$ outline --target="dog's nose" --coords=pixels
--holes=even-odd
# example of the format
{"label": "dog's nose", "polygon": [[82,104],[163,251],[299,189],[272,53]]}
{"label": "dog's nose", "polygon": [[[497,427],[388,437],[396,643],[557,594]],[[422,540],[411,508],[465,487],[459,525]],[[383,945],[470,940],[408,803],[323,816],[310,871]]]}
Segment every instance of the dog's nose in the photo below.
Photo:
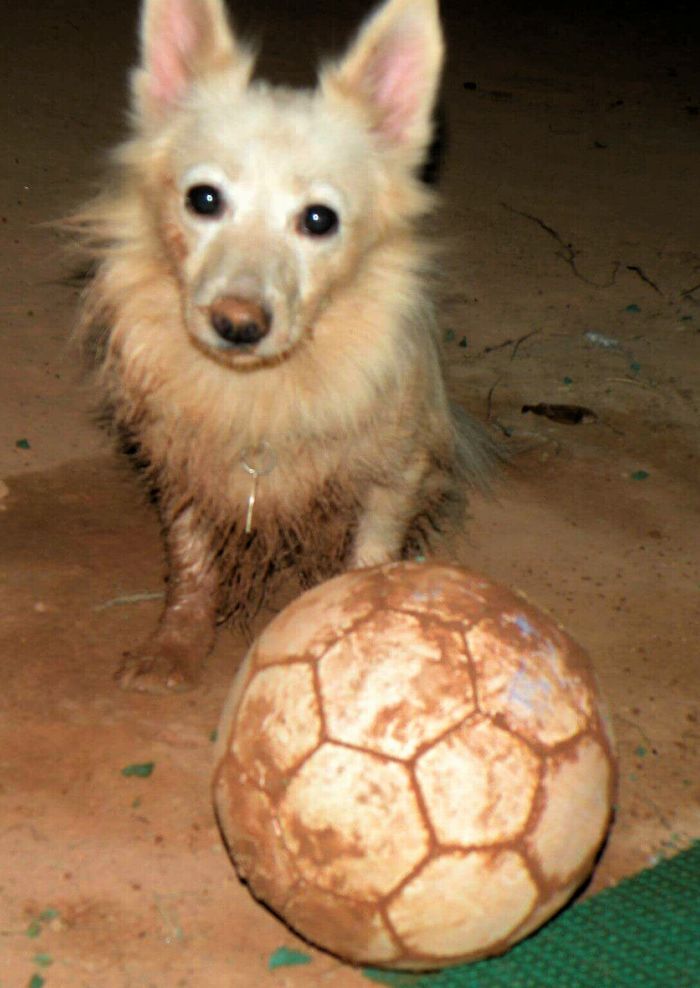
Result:
{"label": "dog's nose", "polygon": [[225,296],[216,300],[209,308],[210,323],[219,337],[231,345],[237,347],[252,347],[261,341],[269,332],[272,320],[271,312],[260,303],[234,296]]}

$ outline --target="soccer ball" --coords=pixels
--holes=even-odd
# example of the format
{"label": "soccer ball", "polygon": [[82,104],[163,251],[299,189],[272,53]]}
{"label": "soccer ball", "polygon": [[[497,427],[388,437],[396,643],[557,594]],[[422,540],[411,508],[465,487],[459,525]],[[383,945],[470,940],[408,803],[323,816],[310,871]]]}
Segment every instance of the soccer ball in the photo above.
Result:
{"label": "soccer ball", "polygon": [[254,894],[306,939],[352,962],[402,969],[429,969],[499,953],[541,925],[568,900],[590,872],[609,825],[615,781],[611,734],[588,657],[553,620],[512,592],[462,568],[433,563],[400,563],[347,573],[305,593],[275,618],[252,646],[232,685],[219,730],[214,796],[218,819],[237,870]]}

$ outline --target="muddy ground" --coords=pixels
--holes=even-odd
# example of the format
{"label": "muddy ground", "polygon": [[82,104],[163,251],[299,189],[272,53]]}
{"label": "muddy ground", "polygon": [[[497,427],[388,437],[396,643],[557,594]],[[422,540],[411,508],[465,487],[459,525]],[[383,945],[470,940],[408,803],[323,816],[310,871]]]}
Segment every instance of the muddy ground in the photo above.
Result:
{"label": "muddy ground", "polygon": [[[613,711],[622,771],[617,820],[591,889],[595,892],[700,837],[700,559],[698,427],[700,395],[700,258],[697,177],[700,158],[700,71],[691,42],[695,28],[681,6],[650,14],[629,5],[607,10],[492,2],[443,5],[451,56],[444,89],[449,138],[440,187],[448,203],[437,225],[452,245],[442,317],[456,396],[519,451],[493,498],[473,500],[467,563],[521,590],[556,614],[591,653]],[[220,843],[209,801],[211,734],[245,642],[223,631],[199,691],[166,699],[118,692],[111,678],[120,653],[143,637],[158,615],[163,567],[157,521],[135,479],[94,423],[68,340],[77,296],[55,232],[42,225],[66,212],[91,188],[102,150],[122,133],[126,67],[132,57],[136,4],[56,0],[40,5],[12,5],[3,14],[0,184],[2,317],[0,324],[0,671],[0,987],[46,984],[47,988],[182,988],[366,984],[361,974],[314,950],[310,965],[267,970],[275,948],[302,945],[239,886]],[[238,19],[265,32],[264,70],[277,79],[306,82],[315,53],[340,46],[366,5],[350,0],[339,8],[306,0],[287,6],[264,0]],[[578,424],[554,421],[522,407],[568,403],[590,410]],[[125,777],[125,765],[154,762],[150,778]]]}

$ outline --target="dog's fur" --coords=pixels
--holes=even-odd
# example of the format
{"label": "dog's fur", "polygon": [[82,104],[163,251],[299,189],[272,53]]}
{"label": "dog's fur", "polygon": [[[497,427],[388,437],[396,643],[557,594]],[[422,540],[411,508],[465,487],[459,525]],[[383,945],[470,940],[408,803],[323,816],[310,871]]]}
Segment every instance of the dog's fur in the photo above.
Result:
{"label": "dog's fur", "polygon": [[[85,299],[81,332],[99,354],[99,380],[120,434],[128,436],[159,495],[170,571],[165,608],[157,630],[145,646],[127,657],[117,676],[124,687],[155,691],[191,687],[212,644],[217,614],[254,608],[266,583],[287,564],[296,562],[307,582],[329,575],[343,565],[366,566],[398,557],[463,503],[465,488],[482,478],[492,451],[479,428],[448,404],[435,331],[424,288],[430,253],[415,232],[416,221],[433,206],[433,193],[417,178],[431,137],[431,117],[444,52],[436,0],[389,0],[367,20],[345,58],[322,68],[316,91],[295,91],[250,81],[254,57],[232,32],[220,0],[145,0],[141,25],[142,61],[132,75],[133,133],[116,154],[116,175],[107,191],[76,219],[97,271]],[[337,228],[315,236],[302,225],[309,205],[330,206],[340,219]],[[210,216],[194,211],[187,191],[204,184],[220,195],[220,212]],[[272,468],[257,480],[250,533],[244,524],[254,481],[243,465]]]}

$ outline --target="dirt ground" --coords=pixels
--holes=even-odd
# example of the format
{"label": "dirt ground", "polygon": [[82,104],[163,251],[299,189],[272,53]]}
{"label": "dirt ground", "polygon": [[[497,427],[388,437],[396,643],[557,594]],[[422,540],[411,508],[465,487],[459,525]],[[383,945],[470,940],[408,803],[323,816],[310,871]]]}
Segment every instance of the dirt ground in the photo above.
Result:
{"label": "dirt ground", "polygon": [[[617,820],[591,890],[607,886],[700,838],[700,559],[698,427],[700,396],[700,261],[697,168],[700,152],[700,64],[691,45],[693,30],[680,6],[649,15],[631,5],[577,12],[576,5],[448,2],[443,5],[451,55],[444,90],[449,139],[440,188],[449,204],[437,224],[452,246],[442,315],[456,397],[521,449],[493,499],[473,500],[467,562],[551,609],[591,653],[611,705],[619,744],[621,780]],[[362,974],[306,947],[250,898],[233,873],[216,830],[209,799],[212,735],[244,641],[223,631],[198,692],[164,698],[121,693],[111,679],[119,654],[144,636],[158,614],[163,566],[157,522],[128,467],[118,460],[93,421],[68,340],[77,296],[56,234],[44,224],[66,212],[89,191],[103,150],[122,133],[126,67],[132,58],[136,3],[52,0],[40,5],[9,4],[3,14],[0,184],[2,317],[0,325],[0,671],[0,988],[182,988],[368,984]],[[340,46],[366,7],[358,0],[337,5],[264,1],[240,13],[240,23],[265,30],[264,71],[277,79],[306,83],[317,52]],[[568,403],[589,409],[578,424],[554,421],[522,407]],[[283,944],[307,951],[311,964],[268,971],[269,956]],[[149,778],[123,776],[124,766],[154,762]]]}

